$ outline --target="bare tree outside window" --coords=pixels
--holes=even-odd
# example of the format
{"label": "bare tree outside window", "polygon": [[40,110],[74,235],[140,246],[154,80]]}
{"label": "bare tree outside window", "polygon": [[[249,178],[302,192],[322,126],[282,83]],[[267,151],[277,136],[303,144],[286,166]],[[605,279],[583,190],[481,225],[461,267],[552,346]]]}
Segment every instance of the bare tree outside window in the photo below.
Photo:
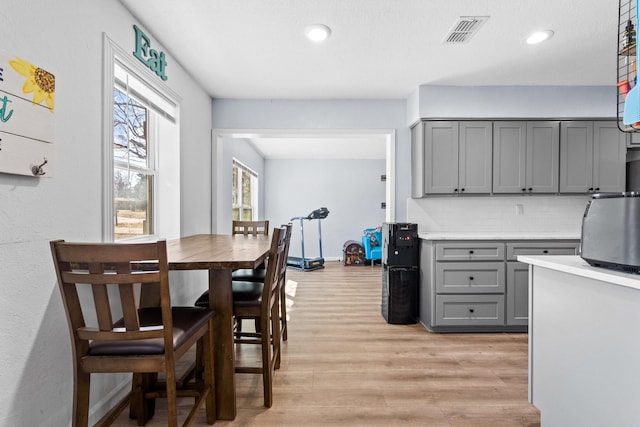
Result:
{"label": "bare tree outside window", "polygon": [[153,233],[152,215],[153,169],[150,164],[148,134],[149,110],[145,106],[117,88],[113,89],[114,102],[114,140],[113,145],[114,167],[113,181],[114,195],[114,214],[115,240],[146,235]]}

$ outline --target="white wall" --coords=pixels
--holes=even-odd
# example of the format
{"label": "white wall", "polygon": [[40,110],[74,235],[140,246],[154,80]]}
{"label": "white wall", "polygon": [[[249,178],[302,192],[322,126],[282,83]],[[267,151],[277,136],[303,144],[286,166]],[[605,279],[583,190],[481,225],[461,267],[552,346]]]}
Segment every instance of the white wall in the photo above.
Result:
{"label": "white wall", "polygon": [[564,233],[571,236],[580,236],[582,217],[588,201],[591,196],[587,195],[563,196],[529,196],[513,195],[515,196],[471,197],[431,197],[420,199],[408,199],[407,206],[409,221],[419,224],[419,232],[436,231],[459,232],[499,232]]}
{"label": "white wall", "polygon": [[[0,38],[3,50],[35,63],[56,76],[55,116],[55,149],[56,177],[43,179],[0,174],[0,284],[3,294],[0,300],[0,338],[4,344],[0,353],[0,376],[3,386],[0,392],[0,426],[64,426],[70,424],[72,384],[70,341],[58,290],[48,242],[53,239],[100,241],[102,226],[102,148],[101,133],[102,35],[103,31],[127,52],[134,50],[133,23],[143,27],[144,23],[133,19],[119,2],[72,0],[3,1],[0,13]],[[183,234],[209,232],[211,220],[211,177],[210,158],[211,100],[168,52],[167,84],[182,97],[181,114],[181,230]],[[120,386],[129,387],[120,376],[105,375],[95,377],[92,385],[94,409],[100,410],[98,402]],[[193,301],[193,295],[206,287],[206,276],[195,274],[178,275],[186,289],[175,296],[174,302]],[[151,37],[153,48],[163,50],[155,35],[145,31]]]}
{"label": "white wall", "polygon": [[415,91],[410,97],[407,110],[409,114],[420,114],[409,118],[408,122],[412,123],[421,118],[594,118],[615,118],[617,106],[617,88],[613,86],[456,86],[438,86],[422,85],[418,90],[417,110]]}
{"label": "white wall", "polygon": [[395,217],[400,222],[406,217],[406,206],[404,202],[410,195],[410,132],[406,122],[406,100],[259,100],[213,99],[213,127],[219,129],[273,129],[284,130],[325,129],[340,130],[375,129],[384,130],[395,129],[396,152],[395,165],[396,169],[395,192],[396,196]]}
{"label": "white wall", "polygon": [[[306,216],[315,209],[326,206],[330,212],[326,219],[321,220],[323,255],[326,259],[342,259],[343,243],[348,240],[360,240],[364,228],[380,226],[385,218],[385,211],[379,206],[385,199],[385,183],[380,181],[380,175],[385,174],[385,160],[266,160],[265,175],[266,186],[265,199],[266,217],[273,227],[286,223],[293,217]],[[318,232],[318,220],[304,221],[305,257],[317,257],[319,253]],[[301,256],[300,221],[295,220],[290,249],[290,256]]]}

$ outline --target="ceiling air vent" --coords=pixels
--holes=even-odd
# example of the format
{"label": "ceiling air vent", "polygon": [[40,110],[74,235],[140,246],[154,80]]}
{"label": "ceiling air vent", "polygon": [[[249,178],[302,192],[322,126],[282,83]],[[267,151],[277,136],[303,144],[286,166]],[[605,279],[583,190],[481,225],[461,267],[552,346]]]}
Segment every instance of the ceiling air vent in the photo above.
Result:
{"label": "ceiling air vent", "polygon": [[462,16],[457,21],[444,39],[443,43],[455,43],[453,44],[467,43],[478,30],[489,18],[488,16]]}

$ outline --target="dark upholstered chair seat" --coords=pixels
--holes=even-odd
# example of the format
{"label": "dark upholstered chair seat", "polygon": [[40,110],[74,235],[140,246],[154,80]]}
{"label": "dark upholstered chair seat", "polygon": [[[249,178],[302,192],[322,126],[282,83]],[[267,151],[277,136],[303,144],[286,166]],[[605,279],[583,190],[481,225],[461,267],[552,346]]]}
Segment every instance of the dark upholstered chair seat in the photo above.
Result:
{"label": "dark upholstered chair seat", "polygon": [[[232,286],[233,300],[234,304],[242,304],[251,302],[259,304],[261,303],[264,284],[260,282],[242,281],[233,281]],[[195,302],[196,307],[209,308],[209,294],[207,290]]]}
{"label": "dark upholstered chair seat", "polygon": [[[162,338],[155,339],[103,341],[92,341],[90,345],[89,354],[93,356],[115,356],[164,354],[164,342]],[[172,307],[173,333],[174,348],[182,345],[187,337],[191,336],[194,331],[206,324],[213,315],[213,311],[197,307]],[[161,309],[157,308],[142,308],[138,310],[141,327],[162,326]],[[115,323],[114,327],[123,327],[125,322],[121,319]]]}
{"label": "dark upholstered chair seat", "polygon": [[237,281],[263,282],[264,282],[266,275],[266,267],[261,269],[240,269],[233,271],[232,276],[232,280]]}

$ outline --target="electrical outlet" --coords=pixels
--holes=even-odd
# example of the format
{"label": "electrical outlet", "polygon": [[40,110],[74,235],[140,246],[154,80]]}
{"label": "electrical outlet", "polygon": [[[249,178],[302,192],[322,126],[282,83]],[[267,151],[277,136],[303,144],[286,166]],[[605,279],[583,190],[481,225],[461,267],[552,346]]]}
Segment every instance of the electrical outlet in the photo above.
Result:
{"label": "electrical outlet", "polygon": [[524,208],[522,204],[516,204],[516,215],[523,215],[524,213]]}

